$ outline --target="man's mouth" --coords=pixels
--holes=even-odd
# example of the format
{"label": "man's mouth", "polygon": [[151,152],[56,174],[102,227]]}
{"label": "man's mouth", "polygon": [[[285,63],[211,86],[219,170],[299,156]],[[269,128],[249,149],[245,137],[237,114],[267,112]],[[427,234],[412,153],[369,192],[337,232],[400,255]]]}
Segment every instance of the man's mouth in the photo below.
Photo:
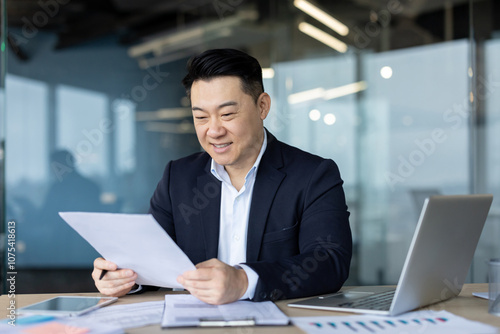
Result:
{"label": "man's mouth", "polygon": [[228,146],[232,143],[228,143],[224,144],[212,144],[217,148],[223,148]]}

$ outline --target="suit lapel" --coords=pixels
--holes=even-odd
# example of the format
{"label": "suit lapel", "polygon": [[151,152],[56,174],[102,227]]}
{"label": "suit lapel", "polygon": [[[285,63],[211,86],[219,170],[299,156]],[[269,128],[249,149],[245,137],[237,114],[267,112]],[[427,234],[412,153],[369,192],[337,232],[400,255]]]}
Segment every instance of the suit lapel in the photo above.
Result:
{"label": "suit lapel", "polygon": [[267,132],[268,142],[266,150],[260,163],[254,186],[248,224],[247,247],[247,262],[252,262],[257,261],[261,246],[267,219],[273,200],[280,185],[285,176],[285,174],[279,170],[283,165],[281,150],[278,142],[274,136]]}
{"label": "suit lapel", "polygon": [[207,260],[213,258],[217,258],[218,252],[219,236],[221,192],[221,183],[210,173],[210,165],[211,159],[209,159],[208,165],[205,169],[206,173],[198,177],[197,182],[198,189],[206,199],[206,206],[202,207],[200,211],[200,219],[202,232],[204,236],[206,255]]}

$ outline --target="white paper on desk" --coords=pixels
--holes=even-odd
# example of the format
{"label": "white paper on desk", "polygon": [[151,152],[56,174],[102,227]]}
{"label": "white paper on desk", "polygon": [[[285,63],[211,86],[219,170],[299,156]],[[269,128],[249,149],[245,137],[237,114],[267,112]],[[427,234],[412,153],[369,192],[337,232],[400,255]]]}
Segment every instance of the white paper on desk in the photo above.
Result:
{"label": "white paper on desk", "polygon": [[392,317],[384,316],[362,315],[299,317],[291,317],[293,324],[309,334],[348,333],[364,333],[397,334],[408,333],[431,334],[441,334],[446,333],[461,334],[480,333],[485,334],[494,333],[498,333],[498,328],[485,324],[460,317],[446,311],[433,311],[425,310],[406,313],[400,316]]}
{"label": "white paper on desk", "polygon": [[150,214],[124,214],[77,212],[59,212],[60,216],[85,239],[106,259],[115,263],[120,268],[126,268],[134,270],[138,275],[136,283],[143,285],[151,285],[160,287],[183,288],[175,279],[187,270],[194,270],[195,267],[190,260]]}
{"label": "white paper on desk", "polygon": [[489,299],[489,293],[487,292],[473,292],[472,295],[476,297],[485,299]]}
{"label": "white paper on desk", "polygon": [[162,327],[175,327],[200,326],[200,319],[210,319],[208,320],[222,319],[226,321],[248,319],[253,319],[256,325],[287,325],[289,321],[288,317],[273,303],[269,301],[262,302],[238,301],[229,304],[219,305],[212,305],[203,302],[191,295],[180,294],[174,295],[165,295],[165,306],[162,321]]}
{"label": "white paper on desk", "polygon": [[96,322],[104,323],[117,326],[124,329],[140,327],[156,324],[160,324],[163,315],[164,301],[156,301],[135,303],[120,305],[115,305],[104,307],[90,313],[80,316],[81,318]]}

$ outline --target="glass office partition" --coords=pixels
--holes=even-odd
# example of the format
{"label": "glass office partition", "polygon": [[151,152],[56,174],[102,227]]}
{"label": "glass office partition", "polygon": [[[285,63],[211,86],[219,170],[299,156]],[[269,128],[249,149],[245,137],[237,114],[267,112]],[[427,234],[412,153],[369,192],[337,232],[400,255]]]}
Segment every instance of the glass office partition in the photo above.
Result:
{"label": "glass office partition", "polygon": [[[391,36],[403,33],[395,25],[387,24],[388,29],[376,28],[365,35],[379,42],[378,52],[362,47],[353,52],[271,65],[276,71],[273,88],[273,93],[278,106],[274,110],[278,115],[268,120],[268,128],[273,128],[285,141],[337,161],[343,174],[354,234],[355,256],[351,270],[351,282],[358,284],[396,284],[424,199],[429,196],[441,194],[490,193],[496,194],[499,189],[496,183],[498,147],[494,130],[499,110],[494,101],[500,95],[495,93],[498,82],[495,61],[498,57],[494,29],[499,29],[491,21],[498,9],[491,1],[473,1],[454,8],[446,7],[439,13],[444,14],[444,41],[431,44],[432,36],[412,25],[406,30],[430,39],[411,46],[390,50]],[[496,197],[467,280],[481,283],[487,279],[484,260],[498,255],[499,220]],[[468,16],[477,18],[460,27],[453,28],[453,18]],[[354,31],[363,32],[363,27],[349,27]],[[345,92],[336,97],[333,92]],[[415,39],[409,38],[406,42],[413,43]]]}
{"label": "glass office partition", "polygon": [[[364,283],[377,284],[380,278],[385,282],[397,282],[406,253],[401,251],[409,246],[425,197],[436,194],[459,194],[468,192],[468,181],[467,122],[462,118],[458,118],[453,110],[455,105],[467,109],[467,40],[459,40],[438,45],[417,47],[396,51],[373,54],[366,57],[364,68],[368,87],[364,96],[363,111],[365,125],[359,134],[363,140],[361,154],[363,158],[360,168],[360,177],[364,180],[360,185],[362,200],[366,204],[361,215],[373,223],[365,222],[364,226],[369,226],[359,253],[361,268],[359,279]],[[373,233],[372,229],[376,226],[384,233]],[[393,75],[383,75],[389,68]],[[383,234],[381,239],[371,237]],[[382,278],[374,274],[383,272]]]}
{"label": "glass office partition", "polygon": [[[276,121],[276,115],[267,120],[269,129],[277,133],[286,142],[325,157],[332,158],[338,163],[344,179],[349,205],[357,220],[352,219],[359,266],[357,279],[364,284],[377,284],[397,281],[405,256],[401,249],[408,247],[425,197],[435,194],[456,194],[468,192],[468,121],[455,108],[467,112],[468,76],[468,43],[466,39],[432,46],[415,47],[391,52],[352,54],[341,57],[299,61],[274,65],[278,86],[292,86],[289,91],[281,95],[274,93],[277,106],[288,105],[285,123]],[[320,89],[326,92],[356,84],[361,90],[361,98],[352,93],[332,98],[317,97],[311,92]],[[357,60],[358,56],[362,65],[361,74]],[[362,80],[355,81],[359,74]]]}
{"label": "glass office partition", "polygon": [[0,0],[0,294],[4,293],[6,290],[5,278],[7,269],[6,265],[7,261],[6,247],[5,245],[7,240],[6,236],[5,211],[5,167],[5,152],[4,148],[5,138],[5,86],[6,60],[6,20],[5,1]]}
{"label": "glass office partition", "polygon": [[473,176],[473,187],[478,192],[490,193],[494,195],[493,203],[478,247],[476,251],[472,268],[473,280],[481,282],[486,282],[488,278],[488,268],[485,260],[492,258],[498,258],[500,254],[500,245],[498,241],[500,237],[500,173],[498,168],[500,160],[500,141],[497,133],[500,128],[500,68],[498,61],[500,54],[500,38],[498,20],[489,18],[488,12],[498,9],[498,2],[471,2],[470,7],[473,21],[471,35],[471,52],[473,73],[471,80],[472,92],[474,93],[473,104],[475,113],[474,124],[475,133],[474,150],[475,172]]}
{"label": "glass office partition", "polygon": [[[7,218],[16,220],[18,227],[18,240],[17,265],[22,275],[18,276],[18,292],[67,291],[95,291],[90,275],[93,260],[99,254],[57,215],[61,211],[128,212],[147,213],[149,199],[167,161],[199,149],[190,121],[190,115],[185,113],[181,101],[184,94],[180,82],[183,67],[175,64],[141,70],[113,38],[106,39],[94,47],[70,50],[60,52],[51,48],[56,42],[52,34],[40,32],[23,47],[40,46],[29,63],[13,56],[10,60],[6,79],[7,95],[7,149],[6,160]],[[159,109],[169,112],[169,108],[182,108],[183,114],[165,119]],[[22,36],[23,30],[10,29],[13,34]]]}
{"label": "glass office partition", "polygon": [[[481,79],[484,88],[483,93],[486,116],[484,128],[486,141],[486,148],[485,175],[487,187],[484,191],[494,194],[495,198],[481,243],[481,247],[479,249],[483,255],[478,257],[478,262],[488,256],[496,255],[500,254],[500,245],[498,242],[500,234],[500,172],[498,168],[500,165],[500,139],[498,135],[500,128],[500,65],[497,60],[500,58],[500,34],[495,38],[485,42],[485,58],[484,60],[485,74]],[[483,273],[486,273],[486,267],[483,262]]]}

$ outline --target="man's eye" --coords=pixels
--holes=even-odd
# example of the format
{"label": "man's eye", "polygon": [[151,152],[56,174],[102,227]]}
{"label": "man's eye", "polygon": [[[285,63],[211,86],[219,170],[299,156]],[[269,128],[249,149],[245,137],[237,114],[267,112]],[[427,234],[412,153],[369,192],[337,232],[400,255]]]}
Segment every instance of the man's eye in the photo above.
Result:
{"label": "man's eye", "polygon": [[234,114],[235,113],[226,113],[221,116],[225,117],[230,116]]}

